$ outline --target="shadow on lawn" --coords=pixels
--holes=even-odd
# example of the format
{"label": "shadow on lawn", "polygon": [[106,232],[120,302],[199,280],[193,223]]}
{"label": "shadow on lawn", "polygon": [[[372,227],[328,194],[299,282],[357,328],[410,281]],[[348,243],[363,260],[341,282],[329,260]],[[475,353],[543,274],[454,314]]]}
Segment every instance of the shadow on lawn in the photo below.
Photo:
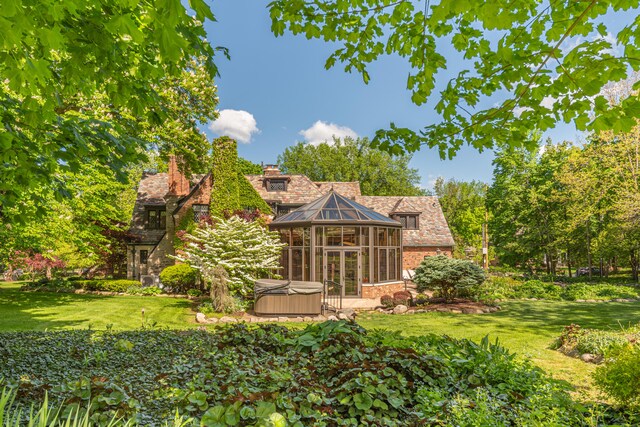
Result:
{"label": "shadow on lawn", "polygon": [[[0,285],[0,331],[48,330],[95,327],[104,327],[109,323],[114,323],[118,327],[142,327],[142,319],[139,307],[147,305],[137,299],[134,303],[133,297],[126,297],[103,295],[89,295],[62,293],[40,292],[27,292],[21,291],[17,288],[4,288]],[[190,307],[190,301],[175,300],[171,302],[171,307],[181,309]],[[131,305],[131,310],[124,310],[128,313],[126,319],[113,312],[125,304]],[[118,297],[124,304],[119,304]],[[144,299],[154,297],[139,297]],[[149,302],[155,301],[150,298]]]}
{"label": "shadow on lawn", "polygon": [[471,317],[456,315],[451,316],[451,324],[463,326],[471,321],[477,326],[485,325],[489,328],[498,331],[502,330],[517,331],[525,329],[535,329],[543,333],[558,334],[563,327],[574,323],[586,328],[618,330],[622,327],[637,324],[640,320],[640,303],[635,302],[621,303],[602,302],[596,303],[549,302],[513,302],[503,303],[501,311],[493,314],[476,315]]}

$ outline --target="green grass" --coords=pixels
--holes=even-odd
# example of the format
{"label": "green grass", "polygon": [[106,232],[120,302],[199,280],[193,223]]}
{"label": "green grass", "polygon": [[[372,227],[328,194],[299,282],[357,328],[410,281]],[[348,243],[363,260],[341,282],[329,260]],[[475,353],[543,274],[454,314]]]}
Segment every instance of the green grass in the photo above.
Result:
{"label": "green grass", "polygon": [[12,331],[90,328],[97,329],[104,329],[110,324],[115,329],[133,329],[142,327],[142,309],[145,309],[145,320],[150,323],[155,322],[159,327],[182,328],[195,325],[191,308],[192,302],[185,299],[162,297],[132,296],[112,296],[35,292],[21,292],[19,283],[0,283],[0,331]]}
{"label": "green grass", "polygon": [[575,323],[588,328],[618,330],[622,327],[640,322],[640,303],[581,303],[558,301],[513,301],[501,303],[501,312],[489,314],[467,315],[444,313],[428,313],[400,316],[393,316],[376,313],[362,314],[357,320],[366,328],[382,328],[401,331],[404,335],[418,335],[430,333],[443,334],[458,338],[466,338],[477,341],[488,335],[493,342],[497,338],[501,344],[512,351],[528,357],[556,378],[568,381],[575,386],[580,393],[590,398],[595,397],[591,382],[590,375],[595,366],[564,355],[548,348],[561,332],[564,326]]}

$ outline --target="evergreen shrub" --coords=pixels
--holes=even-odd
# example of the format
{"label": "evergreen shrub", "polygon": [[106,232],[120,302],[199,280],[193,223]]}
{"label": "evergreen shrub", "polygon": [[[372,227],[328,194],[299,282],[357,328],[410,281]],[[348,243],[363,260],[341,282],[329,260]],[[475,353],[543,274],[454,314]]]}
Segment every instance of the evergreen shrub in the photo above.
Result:
{"label": "evergreen shrub", "polygon": [[186,294],[189,290],[197,288],[199,276],[199,271],[186,264],[178,264],[166,267],[160,274],[160,281],[165,287],[170,289],[172,293]]}

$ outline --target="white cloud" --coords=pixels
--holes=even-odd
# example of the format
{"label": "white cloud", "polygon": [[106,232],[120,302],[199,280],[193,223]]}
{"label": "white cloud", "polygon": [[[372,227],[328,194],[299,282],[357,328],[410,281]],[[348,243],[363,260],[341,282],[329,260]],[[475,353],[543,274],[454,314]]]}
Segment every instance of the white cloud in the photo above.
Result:
{"label": "white cloud", "polygon": [[254,134],[260,133],[257,123],[253,115],[246,111],[240,110],[226,109],[219,112],[219,117],[208,126],[210,130],[220,135],[228,136],[242,143],[250,143],[251,139]]}
{"label": "white cloud", "polygon": [[298,134],[302,135],[307,142],[313,145],[317,145],[324,142],[333,143],[333,137],[340,138],[349,137],[354,138],[358,137],[357,133],[350,128],[345,126],[340,126],[333,123],[329,123],[318,120],[312,126],[305,130],[301,130]]}

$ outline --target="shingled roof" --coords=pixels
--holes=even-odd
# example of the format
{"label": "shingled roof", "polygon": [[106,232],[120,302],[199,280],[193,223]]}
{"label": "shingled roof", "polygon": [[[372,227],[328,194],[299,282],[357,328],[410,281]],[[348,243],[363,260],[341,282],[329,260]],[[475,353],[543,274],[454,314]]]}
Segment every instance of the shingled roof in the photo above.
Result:
{"label": "shingled roof", "polygon": [[390,215],[394,213],[401,213],[420,212],[419,217],[419,229],[415,230],[403,230],[403,246],[454,246],[454,241],[440,205],[437,197],[429,196],[415,196],[411,197],[389,196],[357,196],[356,201],[384,215]]}
{"label": "shingled roof", "polygon": [[356,197],[361,195],[360,186],[359,181],[345,182],[316,182],[315,183],[322,194],[327,194],[332,190],[348,198],[355,200]]}
{"label": "shingled roof", "polygon": [[[316,184],[306,176],[302,175],[278,175],[274,176],[256,175],[246,175],[246,177],[261,197],[268,202],[275,202],[281,204],[289,204],[300,205],[308,203],[317,199],[323,195]],[[268,191],[264,183],[264,179],[288,179],[287,191]]]}

